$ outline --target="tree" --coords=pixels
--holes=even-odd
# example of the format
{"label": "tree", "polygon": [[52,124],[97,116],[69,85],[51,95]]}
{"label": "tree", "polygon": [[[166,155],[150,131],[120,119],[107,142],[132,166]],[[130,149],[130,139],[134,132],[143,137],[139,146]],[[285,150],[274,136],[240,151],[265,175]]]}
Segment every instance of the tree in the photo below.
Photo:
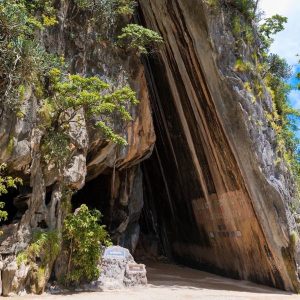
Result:
{"label": "tree", "polygon": [[128,109],[131,105],[136,105],[138,102],[135,93],[131,88],[127,86],[113,91],[110,85],[104,82],[97,77],[84,77],[77,74],[76,75],[64,74],[61,70],[54,68],[49,73],[50,84],[48,90],[48,97],[45,99],[43,107],[40,111],[41,118],[44,120],[44,126],[46,130],[43,140],[42,149],[45,154],[44,156],[47,162],[62,160],[68,156],[68,151],[69,139],[68,132],[71,122],[79,125],[84,121],[80,118],[78,113],[83,109],[87,117],[97,116],[98,120],[94,122],[95,127],[100,129],[106,138],[118,144],[127,145],[126,139],[114,131],[111,124],[113,124],[114,118],[118,118],[123,121],[127,122],[132,119]]}
{"label": "tree", "polygon": [[265,22],[259,27],[259,31],[262,42],[262,46],[264,50],[267,50],[273,42],[273,40],[271,36],[276,34],[284,30],[284,24],[287,23],[288,19],[287,17],[282,16],[278,14],[277,14],[273,16],[265,19]]}
{"label": "tree", "polygon": [[127,26],[122,29],[122,34],[118,36],[118,40],[129,49],[135,50],[140,54],[147,54],[148,52],[147,47],[152,47],[155,45],[163,43],[163,38],[156,32],[139,25],[135,24],[128,24]]}
{"label": "tree", "polygon": [[274,76],[280,79],[287,79],[291,77],[292,75],[292,68],[287,62],[285,59],[280,57],[279,55],[271,53],[267,58],[268,67],[268,71]]}

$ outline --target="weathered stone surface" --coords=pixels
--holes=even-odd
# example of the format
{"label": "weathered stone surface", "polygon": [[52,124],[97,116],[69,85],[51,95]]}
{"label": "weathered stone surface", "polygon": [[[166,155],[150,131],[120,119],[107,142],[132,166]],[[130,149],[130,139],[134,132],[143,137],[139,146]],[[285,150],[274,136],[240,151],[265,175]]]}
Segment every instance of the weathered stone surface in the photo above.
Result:
{"label": "weathered stone surface", "polygon": [[147,284],[146,271],[145,265],[136,264],[133,258],[128,249],[121,247],[117,246],[113,246],[105,249],[102,259],[100,267],[101,273],[99,278],[94,284],[100,288],[104,290],[109,289],[119,289],[130,286],[144,285]]}
{"label": "weathered stone surface", "polygon": [[64,173],[65,181],[71,188],[78,189],[82,188],[84,186],[86,173],[86,159],[84,155],[80,154],[73,157],[72,160],[68,166],[68,168],[66,168]]}
{"label": "weathered stone surface", "polygon": [[[3,294],[18,293],[26,286],[31,291],[42,292],[51,272],[47,273],[42,282],[37,282],[34,270],[29,271],[15,264],[16,254],[25,249],[31,241],[33,231],[42,227],[60,231],[66,211],[61,202],[66,192],[82,188],[84,184],[103,176],[108,178],[103,189],[108,191],[106,197],[93,193],[93,206],[104,200],[104,217],[114,241],[134,252],[143,229],[140,225],[142,210],[145,202],[143,225],[150,225],[155,229],[143,238],[143,245],[153,258],[162,247],[165,254],[182,262],[234,277],[252,280],[289,290],[298,289],[297,261],[299,245],[291,245],[290,236],[297,227],[287,205],[292,201],[293,182],[284,163],[276,164],[275,133],[268,125],[264,112],[272,112],[271,96],[265,90],[261,99],[253,103],[253,97],[244,87],[244,82],[253,80],[249,74],[238,74],[234,69],[236,58],[235,40],[231,32],[230,7],[213,13],[201,0],[142,0],[139,5],[140,20],[163,35],[165,42],[158,54],[152,53],[145,61],[145,70],[136,54],[122,52],[107,41],[98,41],[86,14],[74,14],[73,1],[57,1],[59,24],[41,36],[43,44],[54,53],[65,56],[72,72],[98,76],[117,86],[130,85],[136,90],[140,105],[130,108],[134,119],[127,125],[116,119],[113,125],[127,138],[129,145],[123,148],[110,143],[85,119],[83,110],[77,116],[82,119],[82,126],[71,125],[69,133],[71,140],[72,155],[63,168],[43,162],[40,146],[43,133],[38,115],[40,104],[29,87],[23,104],[24,118],[19,119],[5,107],[0,115],[0,160],[9,164],[9,170],[22,177],[29,191],[25,203],[19,203],[18,209],[29,208],[10,224],[2,227],[0,252],[5,257],[2,274]],[[105,285],[112,288],[147,282],[143,273],[134,273],[127,265],[134,262],[130,254],[122,260],[103,258]],[[62,253],[56,262],[55,273],[58,277],[65,272],[66,253]],[[149,89],[158,140],[156,145],[149,98]],[[251,49],[244,46],[240,55],[251,60]],[[154,156],[140,167],[140,162],[149,157],[154,149]]]}
{"label": "weathered stone surface", "polygon": [[17,271],[17,266],[16,262],[12,262],[4,268],[1,272],[2,278],[2,292],[3,296],[8,296],[15,291],[14,286],[15,288],[16,280],[15,275]]}
{"label": "weathered stone surface", "polygon": [[[81,120],[80,125],[71,124],[69,129],[71,156],[63,167],[59,167],[55,164],[45,164],[40,147],[44,132],[38,112],[41,104],[34,96],[30,87],[26,92],[23,106],[24,118],[18,119],[9,108],[4,108],[0,116],[0,162],[7,162],[9,166],[9,171],[16,174],[24,179],[24,184],[30,191],[27,195],[26,202],[17,208],[27,211],[18,212],[18,217],[14,225],[4,226],[4,235],[0,237],[0,253],[9,255],[11,261],[15,260],[18,252],[24,250],[30,243],[33,231],[45,228],[61,231],[63,219],[66,213],[65,208],[61,204],[65,192],[78,190],[84,186],[85,182],[105,172],[109,174],[117,173],[123,170],[132,169],[151,154],[155,140],[155,136],[143,67],[138,57],[134,55],[124,55],[124,50],[119,50],[108,42],[105,47],[97,41],[97,34],[91,31],[88,14],[79,14],[74,16],[74,3],[69,1],[56,1],[60,24],[41,35],[41,43],[53,53],[64,56],[66,61],[70,66],[70,71],[90,76],[95,75],[117,87],[128,85],[135,89],[140,103],[135,107],[129,108],[133,116],[133,120],[126,125],[116,118],[113,126],[127,138],[130,146],[120,147],[109,143],[84,115],[84,111],[79,111],[77,117]],[[128,225],[138,221],[138,217],[142,207],[142,195],[137,195],[132,202],[128,200],[132,217],[128,215],[128,222],[121,221],[117,226],[121,229],[115,234],[119,237],[125,234]],[[115,194],[131,195],[132,189],[127,190],[119,184],[120,192],[115,188]],[[30,282],[30,289],[37,292],[42,290],[40,283]],[[138,234],[130,243],[133,249],[136,245]],[[130,186],[132,186],[135,177],[130,174]],[[9,295],[11,286],[7,285],[5,293]],[[56,273],[63,273],[60,263]],[[94,28],[95,31],[106,30],[101,28]],[[6,272],[3,276],[14,276]],[[69,32],[73,32],[74,38],[70,36]],[[46,275],[46,282],[51,274]]]}
{"label": "weathered stone surface", "polygon": [[274,130],[268,126],[264,111],[270,112],[272,108],[270,96],[265,89],[262,97],[255,102],[251,101],[251,95],[243,88],[246,81],[251,82],[251,75],[246,73],[240,74],[233,68],[239,55],[246,61],[251,61],[252,48],[245,46],[238,52],[232,32],[230,14],[239,13],[231,7],[221,6],[220,10],[210,10],[204,1],[162,0],[152,1],[140,1],[142,22],[162,34],[165,43],[156,56],[149,58],[147,65],[147,78],[151,93],[157,141],[153,157],[144,163],[147,200],[153,205],[147,205],[153,212],[150,217],[155,216],[154,226],[161,237],[165,252],[179,261],[237,278],[247,279],[289,290],[297,290],[299,286],[296,261],[298,254],[291,249],[289,237],[292,231],[297,230],[287,204],[292,201],[293,183],[284,165],[279,166],[274,163],[276,155]]}
{"label": "weathered stone surface", "polygon": [[146,268],[144,264],[128,263],[126,266],[125,274],[124,279],[124,285],[127,287],[135,286],[140,285],[147,285]]}

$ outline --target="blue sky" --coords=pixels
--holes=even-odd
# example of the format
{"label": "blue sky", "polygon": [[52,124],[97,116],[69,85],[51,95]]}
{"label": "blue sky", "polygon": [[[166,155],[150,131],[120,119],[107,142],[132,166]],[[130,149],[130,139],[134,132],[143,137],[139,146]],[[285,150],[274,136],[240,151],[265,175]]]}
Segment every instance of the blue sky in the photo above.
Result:
{"label": "blue sky", "polygon": [[[288,83],[292,86],[293,90],[290,92],[289,96],[289,100],[292,106],[298,109],[300,109],[300,90],[297,89],[297,86],[300,82],[300,80],[294,77],[292,77],[289,81]],[[294,75],[298,73],[300,73],[300,66],[299,64],[295,66],[294,67]]]}
{"label": "blue sky", "polygon": [[[300,66],[299,61],[300,57],[296,57],[296,54],[300,54],[300,0],[260,0],[260,7],[265,13],[265,17],[269,17],[273,15],[278,14],[288,17],[288,22],[285,26],[285,30],[277,34],[274,38],[274,42],[271,48],[271,53],[276,53],[285,58],[290,65],[293,66],[294,74],[300,71]],[[299,82],[295,77],[288,80],[294,89],[290,92],[289,99],[290,103],[296,108],[300,109],[300,91],[295,88]]]}

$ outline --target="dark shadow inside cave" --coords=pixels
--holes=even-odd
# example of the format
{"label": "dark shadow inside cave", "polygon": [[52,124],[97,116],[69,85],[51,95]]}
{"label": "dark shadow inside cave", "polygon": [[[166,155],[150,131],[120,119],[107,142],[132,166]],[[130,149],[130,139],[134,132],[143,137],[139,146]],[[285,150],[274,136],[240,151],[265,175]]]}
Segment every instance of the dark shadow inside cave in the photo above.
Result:
{"label": "dark shadow inside cave", "polygon": [[[129,224],[126,230],[127,234],[122,238],[116,234],[116,230],[124,220],[123,216],[127,216],[128,211],[123,211],[129,208],[121,206],[118,200],[112,201],[111,196],[111,182],[112,174],[102,174],[97,177],[87,182],[83,188],[75,193],[72,197],[72,211],[76,210],[80,205],[85,204],[91,209],[97,209],[102,213],[103,217],[101,223],[105,225],[112,236],[113,243],[120,243],[121,246],[126,246],[130,240],[129,236],[132,228],[130,226],[133,224]],[[144,201],[145,206],[142,211],[139,222],[140,228],[140,236],[138,245],[135,252],[133,254],[137,259],[144,258],[146,259],[161,256],[165,256],[165,252],[160,241],[159,234],[153,222],[155,210],[155,208],[149,206],[153,205],[153,201]],[[149,196],[149,191],[145,191],[144,198]]]}
{"label": "dark shadow inside cave", "polygon": [[21,186],[16,189],[12,188],[8,188],[8,193],[0,195],[0,202],[6,203],[3,209],[3,210],[8,212],[8,216],[7,220],[0,222],[0,226],[18,222],[21,218],[28,208],[28,200],[30,196],[31,192],[31,188],[27,186]]}
{"label": "dark shadow inside cave", "polygon": [[103,216],[102,223],[108,226],[109,222],[110,199],[111,195],[111,175],[101,175],[96,178],[86,183],[84,187],[80,190],[75,193],[72,198],[72,206],[73,212],[77,208],[81,206],[82,204],[86,204],[90,209],[96,209],[100,211]]}

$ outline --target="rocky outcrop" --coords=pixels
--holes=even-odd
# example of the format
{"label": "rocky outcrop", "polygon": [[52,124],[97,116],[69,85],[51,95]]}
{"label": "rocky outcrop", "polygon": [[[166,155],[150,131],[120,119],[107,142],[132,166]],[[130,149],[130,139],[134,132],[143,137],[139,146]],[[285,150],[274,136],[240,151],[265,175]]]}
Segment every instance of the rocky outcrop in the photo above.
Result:
{"label": "rocky outcrop", "polygon": [[[30,87],[26,93],[22,110],[25,116],[20,119],[8,107],[4,108],[1,115],[0,132],[0,154],[1,162],[7,162],[10,173],[20,176],[24,182],[24,193],[18,197],[24,202],[18,207],[23,207],[13,219],[12,224],[3,227],[4,234],[0,237],[3,268],[2,272],[3,294],[18,293],[24,288],[31,292],[41,293],[44,288],[36,290],[30,282],[30,271],[24,280],[18,280],[17,274],[20,267],[15,263],[16,255],[26,248],[31,241],[33,232],[40,229],[61,230],[63,220],[66,213],[66,207],[62,202],[74,192],[82,188],[86,181],[96,178],[103,173],[108,174],[113,178],[108,184],[108,188],[114,187],[114,194],[119,198],[114,198],[114,213],[118,214],[117,209],[126,213],[118,225],[117,236],[126,235],[127,226],[133,224],[128,230],[136,230],[136,236],[128,238],[129,243],[135,247],[138,237],[138,217],[142,207],[142,198],[134,196],[136,200],[130,201],[131,193],[136,180],[136,166],[151,154],[155,140],[155,136],[143,67],[137,56],[132,53],[128,55],[124,51],[117,48],[109,38],[99,42],[97,34],[101,35],[106,30],[105,26],[91,30],[89,22],[89,15],[75,10],[73,1],[57,1],[59,25],[52,27],[40,37],[42,43],[49,52],[64,56],[71,72],[90,76],[95,75],[117,87],[129,85],[135,90],[140,103],[135,107],[129,108],[134,120],[125,125],[116,118],[113,126],[127,138],[128,146],[118,146],[105,140],[101,134],[92,127],[88,120],[84,119],[84,111],[79,112],[79,117],[85,121],[79,126],[70,126],[69,134],[72,145],[72,154],[67,163],[59,167],[53,164],[47,164],[43,161],[40,146],[42,137],[44,133],[40,125],[42,121],[38,113],[41,104],[34,96]],[[120,181],[118,186],[114,184],[120,171],[127,175],[127,170],[129,174],[125,188]],[[50,271],[44,280],[46,284],[50,276]],[[120,20],[124,25],[129,20]],[[13,264],[15,267],[14,272],[10,269]],[[140,204],[134,203],[138,200]]]}
{"label": "rocky outcrop", "polygon": [[182,262],[233,277],[246,279],[289,290],[299,290],[299,281],[297,271],[297,246],[293,246],[290,237],[296,229],[295,223],[287,205],[292,201],[292,181],[284,165],[276,166],[275,135],[266,120],[265,113],[272,110],[271,99],[265,88],[261,98],[254,102],[253,97],[244,87],[245,82],[254,79],[248,74],[239,74],[234,68],[237,58],[237,52],[241,50],[243,59],[251,61],[251,49],[245,44],[238,50],[230,25],[230,13],[238,14],[228,3],[217,10],[209,8],[204,1],[159,0],[155,1],[140,1],[140,18],[142,23],[158,32],[164,37],[165,44],[157,55],[149,58],[147,62],[147,77],[151,94],[157,140],[153,156],[143,164],[144,175],[146,179],[146,193],[156,216],[155,225],[164,245],[165,252]]}
{"label": "rocky outcrop", "polygon": [[105,249],[102,259],[100,269],[101,267],[101,273],[97,281],[93,284],[99,288],[106,290],[120,289],[126,287],[133,286],[146,285],[147,281],[145,265],[141,264],[137,264],[130,253],[126,248],[112,246]]}
{"label": "rocky outcrop", "polygon": [[[299,290],[299,281],[297,271],[298,248],[296,224],[288,206],[293,200],[293,180],[283,162],[277,164],[275,133],[268,123],[265,114],[272,112],[272,100],[261,80],[262,96],[254,95],[245,88],[245,83],[254,80],[251,74],[238,72],[235,67],[237,56],[242,55],[247,61],[252,59],[252,48],[243,43],[238,50],[230,25],[230,14],[238,14],[228,1],[220,1],[224,4],[215,10],[201,0],[141,0],[138,8],[137,21],[159,32],[165,40],[159,51],[141,59],[136,54],[118,49],[110,36],[103,38],[101,31],[108,31],[105,21],[99,28],[91,28],[88,15],[76,12],[73,1],[57,1],[59,24],[45,32],[39,39],[48,51],[64,56],[72,72],[87,75],[96,75],[117,87],[127,84],[134,88],[140,101],[138,106],[129,108],[134,119],[126,125],[116,118],[113,126],[127,138],[129,146],[121,147],[109,142],[91,126],[91,120],[85,119],[83,110],[78,115],[84,121],[81,126],[70,126],[69,134],[72,145],[72,154],[68,162],[59,168],[42,160],[40,145],[43,132],[39,115],[40,104],[28,86],[23,104],[24,118],[17,118],[6,106],[1,113],[0,134],[0,160],[8,163],[9,171],[23,178],[24,184],[17,195],[8,193],[6,201],[13,200],[15,213],[3,227],[0,239],[2,294],[18,293],[24,289],[41,294],[53,268],[53,277],[64,273],[65,261],[63,254],[56,261],[49,264],[42,280],[37,279],[37,268],[28,271],[23,264],[16,264],[16,255],[28,246],[36,229],[60,230],[67,210],[66,201],[72,199],[74,208],[82,201],[101,210],[114,242],[134,251],[140,241],[144,242],[138,251],[149,251],[152,259],[160,251],[171,259],[232,277],[251,280],[288,290]],[[144,277],[135,276],[134,269],[122,265],[122,283],[130,285],[131,280],[144,282]],[[124,24],[129,21],[124,18],[120,22]]]}

